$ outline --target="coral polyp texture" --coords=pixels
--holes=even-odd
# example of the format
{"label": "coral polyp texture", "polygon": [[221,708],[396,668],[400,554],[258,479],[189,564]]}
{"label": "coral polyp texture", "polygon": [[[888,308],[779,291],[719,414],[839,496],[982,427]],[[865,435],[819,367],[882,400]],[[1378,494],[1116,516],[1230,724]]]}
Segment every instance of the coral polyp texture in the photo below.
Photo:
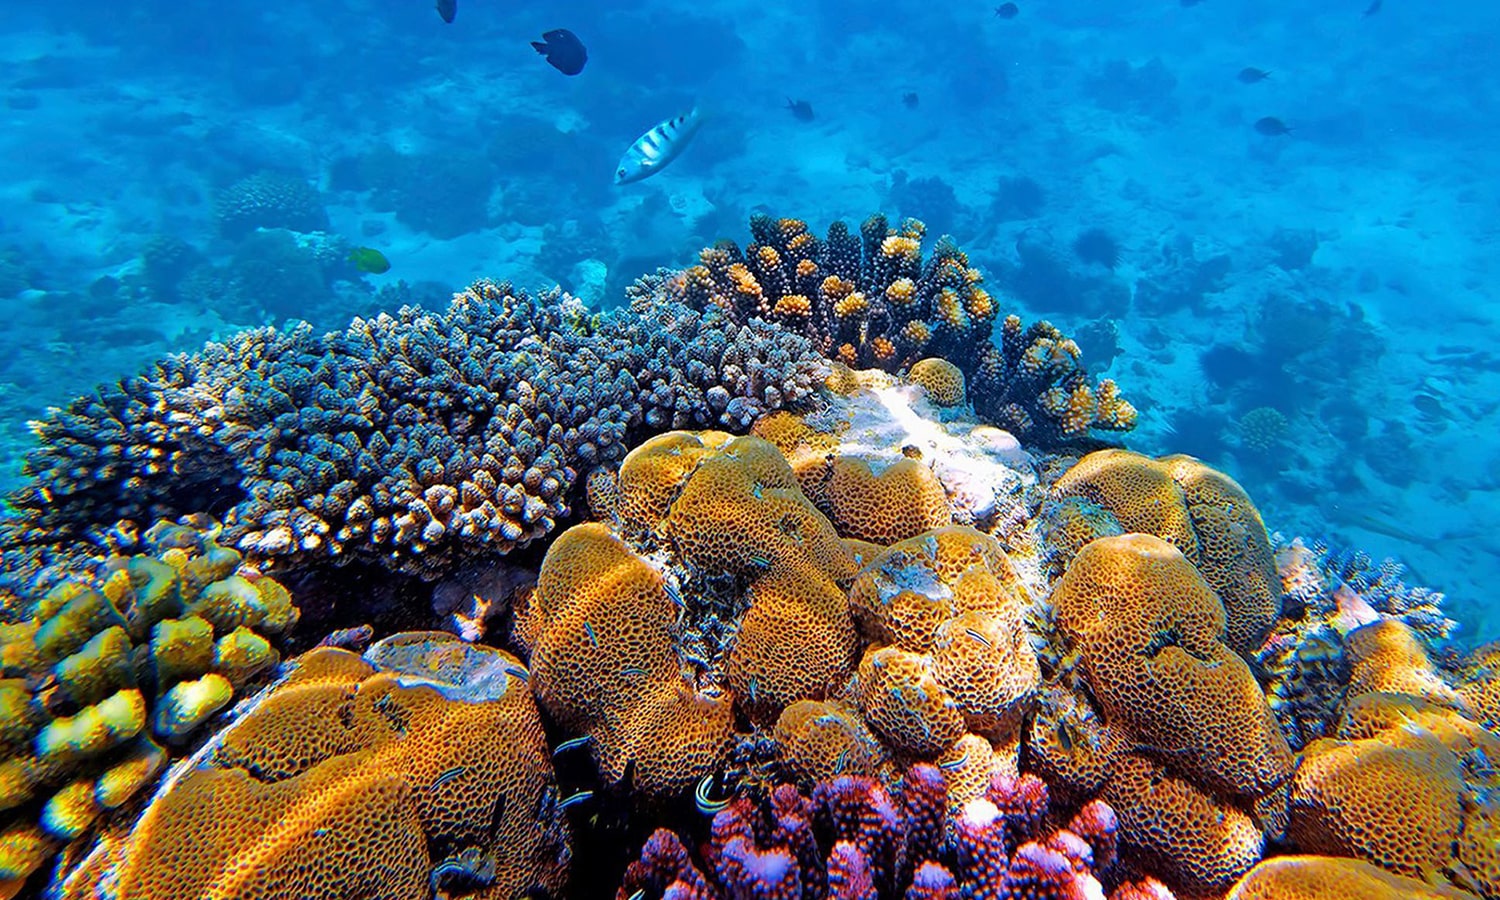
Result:
{"label": "coral polyp texture", "polygon": [[[762,808],[742,797],[714,816],[709,841],[694,854],[672,830],[657,830],[647,841],[637,862],[631,864],[616,895],[617,900],[675,898],[853,898],[1035,898],[1039,900],[1103,900],[1101,878],[1113,883],[1119,830],[1112,810],[1098,801],[1082,807],[1061,829],[1050,823],[1046,786],[1034,778],[994,778],[980,796],[950,817],[942,801],[947,789],[940,769],[922,764],[909,770],[893,793],[871,778],[847,776],[823,780],[806,796],[787,784],[776,788]],[[1121,885],[1111,897],[1172,897],[1168,892],[1141,894],[1142,885]]]}
{"label": "coral polyp texture", "polygon": [[303,179],[274,172],[261,172],[236,181],[221,190],[215,200],[215,214],[220,231],[226,238],[237,239],[242,238],[259,228],[279,228],[302,232],[325,231],[330,223],[319,191]]}
{"label": "coral polyp texture", "polygon": [[258,676],[274,668],[280,657],[273,643],[296,624],[299,612],[280,583],[241,567],[242,556],[195,529],[163,523],[146,533],[154,554],[110,558],[93,578],[86,572],[19,606],[0,626],[0,808],[10,823],[0,833],[0,883],[22,880],[60,849],[85,835],[151,783],[162,766]]}
{"label": "coral polyp texture", "polygon": [[456,895],[497,899],[528,895],[560,895],[566,882],[571,840],[536,707],[526,687],[526,671],[513,656],[441,634],[419,633],[391,636],[361,655],[323,647],[298,658],[282,678],[237,720],[165,780],[131,830],[106,836],[61,885],[59,898],[125,898],[334,897],[407,898]]}
{"label": "coral polyp texture", "polygon": [[1052,594],[1057,633],[1072,668],[1062,681],[1079,684],[1072,702],[1052,698],[1030,731],[1031,758],[1040,771],[1077,796],[1101,795],[1120,815],[1128,848],[1153,871],[1186,896],[1211,896],[1224,891],[1261,857],[1267,837],[1280,836],[1293,757],[1251,670],[1229,645],[1226,609],[1205,578],[1177,547],[1153,535],[1135,533],[1096,539],[1076,554]]}
{"label": "coral polyp texture", "polygon": [[1259,864],[1228,893],[1227,900],[1348,900],[1353,897],[1362,900],[1480,900],[1475,894],[1445,885],[1435,885],[1423,880],[1397,875],[1359,860],[1338,857],[1289,856],[1269,859]]}
{"label": "coral polyp texture", "polygon": [[[735,711],[765,725],[798,699],[824,699],[848,680],[857,653],[856,632],[846,607],[846,590],[857,568],[852,551],[802,493],[788,463],[773,446],[755,437],[674,432],[651,439],[627,455],[620,469],[613,529],[599,522],[576,526],[557,538],[543,563],[536,591],[523,611],[519,631],[532,637],[533,684],[543,708],[570,729],[587,736],[604,777],[618,784],[630,769],[635,787],[647,796],[669,796],[684,789],[727,758]],[[665,552],[665,566],[647,556]]]}
{"label": "coral polyp texture", "polygon": [[[1065,507],[1061,520],[1075,529],[1091,522],[1104,533],[1136,532],[1152,534],[1174,545],[1201,573],[1224,606],[1229,647],[1244,654],[1258,648],[1280,613],[1280,594],[1269,538],[1261,516],[1242,488],[1229,477],[1188,456],[1171,456],[1155,459],[1125,450],[1100,450],[1083,457],[1053,485],[1052,499]],[[1091,536],[1087,532],[1060,541],[1064,551]]]}
{"label": "coral polyp texture", "polygon": [[[1006,318],[999,347],[990,342],[1000,303],[983,285],[983,276],[949,237],[939,239],[928,256],[922,252],[926,226],[911,218],[894,227],[883,214],[866,218],[856,237],[842,221],[835,221],[820,239],[803,220],[755,215],[749,223],[753,241],[743,248],[728,240],[701,251],[697,264],[667,276],[643,279],[633,289],[637,295],[670,297],[699,309],[722,309],[737,323],[761,318],[809,336],[821,353],[852,368],[875,368],[896,374],[915,370],[914,380],[927,386],[941,406],[970,400],[982,417],[1011,431],[1030,446],[1089,445],[1091,429],[1126,430],[1134,426],[1135,412],[1112,381],[1090,382],[1077,345],[1044,321],[1024,330],[1015,315]],[[936,361],[945,361],[952,369],[942,370]]]}
{"label": "coral polyp texture", "polygon": [[537,299],[492,282],[478,282],[438,315],[410,307],[319,337],[306,325],[287,331],[260,329],[157,364],[153,370],[51,412],[33,426],[42,442],[25,466],[34,483],[11,498],[23,514],[22,540],[55,541],[108,527],[117,521],[209,511],[224,515],[232,542],[250,556],[281,563],[364,561],[434,579],[465,557],[506,552],[549,534],[566,514],[580,471],[624,456],[626,440],[674,427],[716,425],[745,429],[760,413],[809,402],[827,369],[804,338],[762,323],[732,324],[719,314],[660,304],[597,318],[573,299],[554,293]]}

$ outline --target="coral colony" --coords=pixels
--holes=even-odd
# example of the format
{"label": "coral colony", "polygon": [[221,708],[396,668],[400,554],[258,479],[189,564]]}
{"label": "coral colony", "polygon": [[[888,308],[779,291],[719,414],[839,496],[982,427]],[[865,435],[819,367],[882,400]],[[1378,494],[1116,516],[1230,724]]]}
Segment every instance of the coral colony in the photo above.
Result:
{"label": "coral colony", "polygon": [[[1137,416],[1114,382],[1090,379],[1078,344],[1046,322],[1023,323],[949,238],[923,252],[924,226],[877,217],[816,236],[803,221],[755,216],[749,244],[718,243],[687,268],[642,276],[624,308],[601,314],[559,291],[536,296],[482,280],[437,313],[409,307],[318,336],[309,327],[259,328],[163,361],[34,422],[39,441],[0,534],[0,896],[183,900],[216,897],[516,898],[520,897],[1090,900],[1500,898],[1499,648],[1458,649],[1441,594],[1403,582],[1399,565],[1269,533],[1251,498],[1232,479],[1190,456],[1146,457],[1111,444]],[[219,205],[226,232],[313,215],[297,185],[263,178],[236,186]],[[1280,446],[1271,411],[1245,417],[1245,442],[1270,455]],[[1119,250],[1103,232],[1079,238],[1078,254],[1108,267]],[[172,269],[183,255],[163,245],[158,268]]]}

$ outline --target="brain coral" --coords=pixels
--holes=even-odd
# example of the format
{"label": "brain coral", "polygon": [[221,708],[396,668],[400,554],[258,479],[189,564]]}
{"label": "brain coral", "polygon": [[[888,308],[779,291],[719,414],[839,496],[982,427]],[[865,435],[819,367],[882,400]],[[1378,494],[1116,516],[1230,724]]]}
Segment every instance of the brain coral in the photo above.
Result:
{"label": "brain coral", "polygon": [[528,894],[560,896],[567,876],[570,840],[537,710],[526,687],[526,671],[513,656],[439,634],[420,633],[388,637],[361,657],[340,649],[320,648],[307,654],[245,714],[166,781],[130,833],[104,841],[62,885],[61,898],[124,898],[363,897],[395,900],[453,893],[498,900]]}
{"label": "brain coral", "polygon": [[13,822],[3,830],[0,881],[23,879],[57,849],[80,837],[152,781],[172,749],[181,747],[202,725],[226,707],[253,677],[276,665],[280,656],[272,644],[295,625],[299,613],[281,584],[240,568],[241,554],[215,544],[212,535],[163,522],[145,535],[155,553],[108,559],[96,579],[67,580],[19,610],[17,619],[0,625],[0,810]]}
{"label": "brain coral", "polygon": [[[536,592],[523,616],[522,631],[536,636],[532,659],[534,685],[541,704],[571,728],[589,736],[605,777],[618,782],[630,768],[636,789],[649,796],[666,796],[691,784],[724,758],[731,735],[731,709],[768,725],[795,700],[827,698],[847,680],[855,662],[856,634],[846,608],[845,588],[855,573],[853,556],[827,520],[806,500],[784,458],[768,442],[707,431],[701,434],[669,433],[647,441],[626,457],[618,475],[619,536],[604,524],[577,525],[557,539],[543,563]],[[666,551],[667,566],[647,562],[646,553]]]}
{"label": "brain coral", "polygon": [[[1227,644],[1241,654],[1256,651],[1280,613],[1279,585],[1267,531],[1258,511],[1240,486],[1225,475],[1188,456],[1170,456],[1157,460],[1124,450],[1101,450],[1084,457],[1053,484],[1053,498],[1062,502],[1077,497],[1108,513],[1123,531],[1152,534],[1176,546],[1199,571],[1220,600],[1227,615]],[[1064,540],[1065,546],[1080,546],[1078,538]]]}
{"label": "brain coral", "polygon": [[676,305],[645,305],[600,319],[564,295],[531,298],[502,285],[480,281],[439,315],[409,307],[319,338],[306,326],[286,332],[263,328],[158,364],[152,371],[53,411],[35,427],[42,443],[26,462],[35,483],[12,498],[31,529],[22,536],[53,541],[109,527],[116,521],[205,511],[224,514],[234,543],[251,556],[287,563],[363,560],[433,579],[467,556],[505,552],[548,534],[568,512],[579,471],[623,456],[627,440],[671,427],[717,424],[743,428],[763,412],[808,402],[826,370],[805,339],[764,324],[731,325],[717,312],[698,313]]}
{"label": "brain coral", "polygon": [[[701,251],[699,264],[667,276],[642,279],[632,290],[636,296],[668,297],[700,309],[722,309],[737,323],[763,318],[808,336],[823,354],[845,365],[900,373],[912,368],[949,400],[968,382],[967,394],[982,416],[1035,446],[1088,445],[1090,428],[1118,430],[1133,428],[1135,413],[1111,380],[1092,387],[1075,344],[1045,322],[1023,331],[1017,317],[1007,319],[1001,348],[990,342],[998,301],[982,286],[982,275],[948,236],[939,240],[928,257],[921,250],[926,227],[911,218],[894,227],[879,213],[863,222],[856,237],[842,221],[831,224],[824,239],[813,235],[804,221],[756,215],[749,222],[753,240],[745,249],[726,241]],[[929,358],[944,360],[957,371],[937,372]]]}
{"label": "brain coral", "polygon": [[[1078,793],[1100,788],[1122,819],[1132,852],[1152,862],[1161,875],[1190,896],[1224,890],[1260,857],[1264,832],[1279,833],[1286,782],[1293,766],[1290,752],[1250,668],[1226,643],[1225,609],[1202,575],[1176,547],[1150,534],[1128,534],[1091,541],[1074,558],[1052,594],[1058,636],[1065,646],[1071,674],[1088,688],[1070,704],[1050,701],[1050,711],[1033,728],[1031,743],[1038,766]],[[1082,777],[1087,783],[1067,785],[1068,776]]]}

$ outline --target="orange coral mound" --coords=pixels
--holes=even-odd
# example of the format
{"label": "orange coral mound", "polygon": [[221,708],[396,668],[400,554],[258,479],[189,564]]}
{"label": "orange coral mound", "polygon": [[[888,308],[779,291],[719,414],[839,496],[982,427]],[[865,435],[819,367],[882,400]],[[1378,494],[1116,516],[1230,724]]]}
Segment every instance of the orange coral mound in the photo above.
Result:
{"label": "orange coral mound", "polygon": [[1424,881],[1396,875],[1359,860],[1316,856],[1288,856],[1265,860],[1257,865],[1230,890],[1226,900],[1480,900],[1475,895],[1455,888],[1431,885]]}
{"label": "orange coral mound", "polygon": [[[463,645],[467,671],[462,684],[436,680],[426,672],[384,671],[349,652],[330,648],[314,650],[297,661],[295,670],[224,734],[222,746],[239,748],[222,760],[211,745],[165,785],[128,835],[96,852],[63,886],[64,898],[97,897],[101,878],[107,878],[114,895],[158,900],[354,896],[398,900],[426,895],[457,872],[480,888],[468,896],[505,899],[527,891],[561,891],[569,855],[567,833],[540,721],[518,660],[500,651]],[[417,635],[418,659],[451,652],[451,636]],[[262,742],[279,746],[248,769],[231,763]],[[437,847],[451,854],[442,860],[428,856]],[[310,743],[305,753],[294,752],[299,738]]]}
{"label": "orange coral mound", "polygon": [[[1112,514],[1124,531],[1152,534],[1176,546],[1199,570],[1222,602],[1227,615],[1226,642],[1240,654],[1257,650],[1281,611],[1273,557],[1263,520],[1243,489],[1229,477],[1188,456],[1170,456],[1155,460],[1132,452],[1112,449],[1093,452],[1079,461],[1053,485],[1054,498],[1083,497]],[[1076,545],[1076,538],[1065,543]]]}

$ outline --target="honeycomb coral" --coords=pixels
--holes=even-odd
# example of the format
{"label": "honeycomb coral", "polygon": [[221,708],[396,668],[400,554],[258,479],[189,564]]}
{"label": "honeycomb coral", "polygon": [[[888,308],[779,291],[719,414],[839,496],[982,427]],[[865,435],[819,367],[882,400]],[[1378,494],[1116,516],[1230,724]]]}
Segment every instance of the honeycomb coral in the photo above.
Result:
{"label": "honeycomb coral", "polygon": [[[1088,689],[1077,708],[1096,701],[1102,722],[1093,725],[1091,713],[1069,713],[1067,704],[1054,701],[1044,738],[1054,743],[1049,769],[1064,775],[1071,770],[1093,782],[1070,786],[1077,792],[1103,784],[1105,798],[1122,818],[1133,851],[1154,862],[1156,872],[1190,895],[1223,891],[1260,857],[1264,831],[1279,832],[1285,784],[1292,770],[1291,753],[1248,665],[1225,644],[1225,613],[1215,593],[1187,558],[1171,544],[1148,534],[1128,534],[1094,540],[1076,555],[1051,595],[1058,632]],[[1093,768],[1056,762],[1070,760],[1081,735],[1092,748]]]}
{"label": "honeycomb coral", "polygon": [[456,889],[479,898],[507,898],[530,892],[557,895],[563,889],[569,860],[568,837],[539,717],[525,685],[526,672],[514,657],[440,634],[396,636],[371,648],[367,661],[340,649],[320,648],[299,659],[290,673],[219,739],[232,744],[243,727],[274,743],[287,727],[308,742],[280,740],[287,749],[307,748],[278,766],[251,771],[216,755],[213,742],[165,783],[129,834],[102,844],[61,887],[61,898],[208,898],[297,896],[407,898]]}
{"label": "honeycomb coral", "polygon": [[730,326],[719,312],[648,303],[600,317],[560,292],[534,299],[503,284],[479,281],[439,314],[411,307],[354,322],[341,332],[316,336],[310,327],[259,329],[159,363],[152,370],[50,413],[37,426],[40,444],[25,466],[36,482],[13,499],[25,515],[18,539],[55,541],[113,525],[116,521],[198,513],[206,495],[222,499],[232,543],[252,557],[288,564],[363,561],[435,580],[469,557],[508,552],[548,534],[571,512],[569,498],[582,470],[623,457],[627,441],[674,427],[722,425],[743,429],[764,412],[809,404],[827,369],[804,338],[760,322]]}
{"label": "honeycomb coral", "polygon": [[242,576],[240,554],[215,544],[213,534],[162,522],[145,535],[156,555],[115,556],[104,563],[94,580],[81,572],[30,603],[23,621],[6,625],[0,693],[0,809],[24,824],[14,838],[34,849],[2,860],[0,879],[23,879],[55,850],[79,838],[151,782],[168,757],[162,746],[178,747],[231,702],[235,693],[280,659],[266,636],[279,639],[297,622],[297,610],[286,591],[270,578]]}
{"label": "honeycomb coral", "polygon": [[846,587],[857,569],[848,545],[805,497],[784,457],[763,439],[708,433],[662,435],[633,450],[620,467],[621,536],[599,523],[570,528],[549,549],[523,630],[539,636],[532,656],[533,680],[540,702],[571,729],[588,735],[606,778],[618,782],[630,767],[638,793],[659,798],[679,793],[727,757],[734,709],[768,727],[795,701],[828,699],[849,679],[856,661],[857,636],[846,606]]}
{"label": "honeycomb coral", "polygon": [[934,403],[941,407],[951,407],[960,405],[966,401],[967,396],[963,371],[945,359],[929,357],[914,363],[906,374],[908,380],[924,388]]}
{"label": "honeycomb coral", "polygon": [[1268,535],[1259,513],[1237,482],[1188,456],[1171,456],[1156,460],[1124,450],[1101,450],[1084,457],[1053,484],[1054,499],[1081,498],[1110,513],[1125,531],[1152,534],[1175,545],[1199,570],[1221,600],[1227,616],[1227,643],[1236,651],[1247,654],[1258,648],[1280,613],[1279,585]]}
{"label": "honeycomb coral", "polygon": [[1359,860],[1316,856],[1287,856],[1265,860],[1257,865],[1232,888],[1226,900],[1379,900],[1479,900],[1476,895],[1447,886],[1433,885],[1421,880],[1400,876]]}

